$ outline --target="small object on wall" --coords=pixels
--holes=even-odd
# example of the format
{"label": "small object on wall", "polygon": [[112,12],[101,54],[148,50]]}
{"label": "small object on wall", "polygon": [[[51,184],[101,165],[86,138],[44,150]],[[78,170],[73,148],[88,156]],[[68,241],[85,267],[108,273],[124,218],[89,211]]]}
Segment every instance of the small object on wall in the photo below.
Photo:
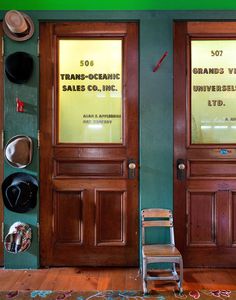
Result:
{"label": "small object on wall", "polygon": [[28,224],[17,221],[10,227],[9,231],[4,240],[4,244],[6,251],[15,254],[26,251],[30,247],[32,238],[32,230],[30,226]]}
{"label": "small object on wall", "polygon": [[153,72],[156,72],[159,68],[161,64],[164,59],[168,54],[168,52],[166,51],[157,63],[153,70]]}
{"label": "small object on wall", "polygon": [[25,41],[29,39],[33,36],[34,32],[34,24],[30,17],[26,14],[22,12],[20,12],[16,10],[9,10],[5,15],[3,21],[3,29],[6,35],[13,40],[18,41]]}
{"label": "small object on wall", "polygon": [[227,155],[231,153],[232,151],[228,149],[220,149],[219,151],[221,155]]}
{"label": "small object on wall", "polygon": [[24,112],[24,102],[22,101],[18,98],[16,98],[16,111],[19,112]]}

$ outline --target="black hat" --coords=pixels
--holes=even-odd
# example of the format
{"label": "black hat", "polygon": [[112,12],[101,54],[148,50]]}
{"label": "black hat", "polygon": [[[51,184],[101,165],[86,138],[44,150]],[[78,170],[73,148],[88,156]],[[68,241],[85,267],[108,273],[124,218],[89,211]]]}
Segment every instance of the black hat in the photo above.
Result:
{"label": "black hat", "polygon": [[2,191],[3,201],[6,207],[10,210],[14,212],[23,213],[28,211],[36,206],[37,198],[38,182],[36,178],[32,175],[20,172],[12,174],[5,178],[2,184]]}
{"label": "black hat", "polygon": [[32,73],[33,69],[33,59],[31,55],[25,52],[16,52],[7,56],[5,63],[5,72],[9,80],[14,83],[20,84],[24,83],[28,81]]}

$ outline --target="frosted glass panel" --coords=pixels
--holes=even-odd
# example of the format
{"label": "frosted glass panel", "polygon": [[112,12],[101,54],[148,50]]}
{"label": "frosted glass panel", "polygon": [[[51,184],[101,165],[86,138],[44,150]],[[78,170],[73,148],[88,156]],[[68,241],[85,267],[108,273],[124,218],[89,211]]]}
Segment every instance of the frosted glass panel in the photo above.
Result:
{"label": "frosted glass panel", "polygon": [[59,42],[59,61],[58,86],[59,90],[58,97],[58,116],[59,122],[58,139],[60,143],[122,143],[122,40],[76,39],[61,39]]}
{"label": "frosted glass panel", "polygon": [[191,140],[192,144],[219,144],[236,143],[236,40],[193,40],[191,43]]}

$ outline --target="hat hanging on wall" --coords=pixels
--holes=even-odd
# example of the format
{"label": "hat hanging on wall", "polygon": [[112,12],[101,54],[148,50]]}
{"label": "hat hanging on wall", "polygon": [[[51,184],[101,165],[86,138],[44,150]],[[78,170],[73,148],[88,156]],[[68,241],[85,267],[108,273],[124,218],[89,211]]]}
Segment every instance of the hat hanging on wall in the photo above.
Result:
{"label": "hat hanging on wall", "polygon": [[12,166],[18,168],[24,168],[30,164],[32,160],[33,144],[32,140],[29,136],[21,135],[17,135],[13,137],[7,142],[7,143],[5,147],[5,157],[7,162]]}
{"label": "hat hanging on wall", "polygon": [[6,35],[13,40],[18,41],[23,41],[27,40],[31,38],[34,32],[34,24],[30,17],[26,14],[22,12],[20,12],[16,10],[9,10],[5,15],[3,21],[3,29]]}
{"label": "hat hanging on wall", "polygon": [[14,212],[20,213],[24,213],[32,209],[36,206],[37,200],[38,181],[35,177],[26,173],[18,172],[12,174],[5,178],[2,184],[2,195],[4,204],[6,208]]}
{"label": "hat hanging on wall", "polygon": [[5,61],[5,72],[7,77],[10,81],[14,83],[21,84],[26,82],[30,79],[33,69],[33,59],[31,55],[25,52],[15,52],[9,55],[8,55]]}
{"label": "hat hanging on wall", "polygon": [[19,221],[15,223],[10,227],[9,231],[4,240],[4,244],[5,248],[8,252],[16,254],[17,253],[26,251],[30,247],[32,238],[32,230],[30,226],[28,224]]}

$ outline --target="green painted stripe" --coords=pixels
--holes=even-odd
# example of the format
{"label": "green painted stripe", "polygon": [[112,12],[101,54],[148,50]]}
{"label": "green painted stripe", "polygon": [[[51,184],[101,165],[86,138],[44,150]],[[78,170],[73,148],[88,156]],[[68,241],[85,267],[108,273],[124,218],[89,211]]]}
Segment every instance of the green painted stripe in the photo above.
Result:
{"label": "green painted stripe", "polygon": [[204,9],[219,10],[231,10],[236,9],[236,0],[228,0],[224,1],[220,0],[114,0],[116,1],[108,0],[0,0],[0,10],[7,10],[13,9],[24,10],[83,10],[200,10]]}

